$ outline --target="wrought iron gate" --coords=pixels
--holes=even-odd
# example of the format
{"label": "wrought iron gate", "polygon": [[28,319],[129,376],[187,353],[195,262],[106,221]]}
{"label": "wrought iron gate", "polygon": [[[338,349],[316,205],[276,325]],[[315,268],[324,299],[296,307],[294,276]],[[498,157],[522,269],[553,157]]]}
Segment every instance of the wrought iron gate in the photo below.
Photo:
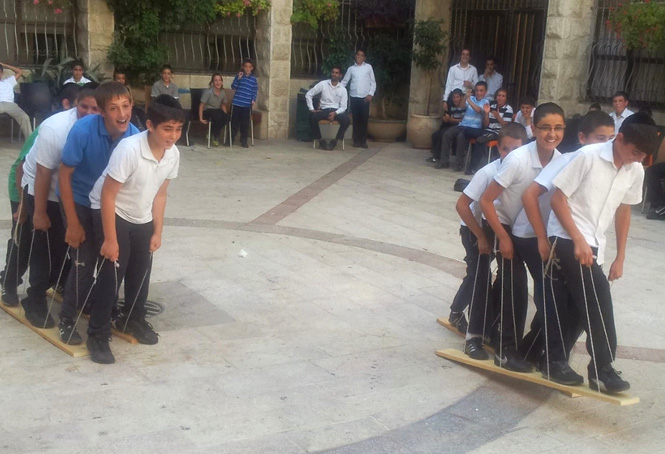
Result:
{"label": "wrought iron gate", "polygon": [[503,75],[504,81],[503,85],[508,91],[510,104],[516,107],[520,100],[527,96],[537,99],[538,97],[548,4],[547,0],[454,0],[452,12],[450,51],[450,65],[456,64],[459,60],[462,48],[470,48],[472,55],[472,62],[477,68],[480,75],[484,70],[486,57],[496,57],[497,71]]}

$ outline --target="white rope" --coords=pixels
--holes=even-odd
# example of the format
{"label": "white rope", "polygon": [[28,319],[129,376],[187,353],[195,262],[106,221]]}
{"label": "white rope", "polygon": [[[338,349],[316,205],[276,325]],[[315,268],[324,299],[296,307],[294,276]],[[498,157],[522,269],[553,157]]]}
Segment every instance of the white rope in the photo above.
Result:
{"label": "white rope", "polygon": [[584,297],[586,315],[587,319],[587,323],[589,339],[591,347],[592,358],[596,380],[598,385],[597,390],[599,394],[601,393],[600,388],[598,374],[598,369],[596,361],[596,357],[591,326],[587,299],[586,294],[586,290],[584,282],[583,271],[583,265],[579,264],[581,276],[583,293]]}
{"label": "white rope", "polygon": [[[47,316],[44,322],[44,328],[52,310],[53,303],[55,299],[56,293],[59,286],[60,280],[62,276],[68,257],[70,246],[68,246],[64,258],[63,263],[60,270],[56,283],[52,290],[51,298],[48,307]],[[50,252],[49,255],[50,257]]]}
{"label": "white rope", "polygon": [[153,252],[151,251],[150,253],[148,266],[144,274],[139,288],[137,292],[129,312],[126,317],[124,326],[122,332],[125,333],[128,322],[130,318],[132,312],[140,294],[146,278],[149,271],[150,271],[153,257]]}
{"label": "white rope", "polygon": [[514,301],[514,266],[513,268],[514,260],[514,254],[512,259],[510,260],[511,272],[510,276],[511,278],[511,303],[513,323],[513,329],[514,335],[515,347],[516,349],[519,343],[517,337],[517,327],[515,310]]}
{"label": "white rope", "polygon": [[[467,334],[467,338],[469,334],[469,329],[471,321],[473,306],[475,298],[476,288],[478,278],[478,274],[481,256],[480,252],[478,252],[478,256],[474,278],[473,286],[472,295],[470,303],[468,307],[468,317]],[[476,248],[478,244],[478,241],[476,241]],[[464,345],[465,348],[465,342]],[[470,237],[470,232],[469,235]]]}
{"label": "white rope", "polygon": [[[93,289],[96,284],[98,275],[106,259],[102,257],[102,261],[98,269],[97,266],[99,260],[97,257],[95,264],[93,275],[93,281],[83,303],[78,311],[77,316],[74,323],[74,329],[71,330],[69,337],[66,343],[69,344],[74,332],[76,331],[77,325],[81,317],[86,304],[90,296]],[[78,295],[78,274],[77,276],[77,297]],[[77,258],[78,256],[78,250],[77,252]],[[78,297],[77,302],[78,304]]]}
{"label": "white rope", "polygon": [[602,324],[605,337],[612,362],[616,361],[615,360],[610,343],[604,319],[604,314],[602,313],[598,297],[596,290],[593,276],[592,269],[590,269],[590,274],[592,286],[595,298],[599,313],[600,319]]}
{"label": "white rope", "polygon": [[[491,253],[488,257],[488,266],[486,283],[485,300],[485,304],[483,322],[483,326],[482,341],[485,342],[487,319],[487,314],[489,302],[489,296],[491,280],[491,266],[492,256]],[[496,247],[496,243],[497,241],[495,236],[494,241],[494,247]]]}
{"label": "white rope", "polygon": [[502,254],[501,257],[501,289],[500,312],[500,317],[499,350],[499,354],[500,358],[499,363],[499,367],[502,368],[503,354],[503,338],[504,322],[503,318],[504,312],[504,303],[505,273],[505,260]]}
{"label": "white rope", "polygon": [[[30,264],[31,260],[32,253],[34,242],[35,235],[35,231],[33,228],[32,233],[30,247],[28,258],[28,264]],[[24,282],[24,292],[26,291],[27,281],[26,279]]]}
{"label": "white rope", "polygon": [[543,311],[544,325],[546,363],[547,375],[547,380],[550,380],[550,368],[549,349],[549,345],[547,311],[547,305],[545,295],[545,280],[544,267],[541,260],[542,288],[541,294],[542,296]]}

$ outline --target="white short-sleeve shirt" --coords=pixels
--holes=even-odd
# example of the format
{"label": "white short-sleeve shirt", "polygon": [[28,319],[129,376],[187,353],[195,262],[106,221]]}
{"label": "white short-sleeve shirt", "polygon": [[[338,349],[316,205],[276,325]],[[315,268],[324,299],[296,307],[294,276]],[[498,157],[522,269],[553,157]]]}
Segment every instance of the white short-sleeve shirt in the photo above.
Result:
{"label": "white short-sleeve shirt", "polygon": [[12,75],[0,81],[0,102],[14,102],[14,88],[17,84],[17,81],[14,75]]}
{"label": "white short-sleeve shirt", "polygon": [[[613,142],[589,145],[583,148],[581,153],[567,166],[559,174],[554,180],[554,185],[566,195],[573,220],[589,245],[604,250],[606,242],[605,233],[614,218],[617,208],[622,204],[634,205],[640,203],[642,198],[642,186],[644,178],[644,170],[641,163],[630,163],[617,169],[614,163],[613,150]],[[571,239],[567,231],[563,227],[553,212],[548,221],[548,235]]]}
{"label": "white short-sleeve shirt", "polygon": [[[466,195],[473,201],[469,206],[479,225],[481,225],[482,219],[482,211],[479,203],[480,199],[498,171],[502,162],[498,159],[491,162],[476,172],[474,176],[463,192]],[[461,220],[461,225],[465,226],[466,224]]]}
{"label": "white short-sleeve shirt", "polygon": [[[494,179],[504,190],[494,202],[495,209],[501,223],[512,227],[513,231],[519,231],[523,226],[515,224],[516,219],[523,206],[521,198],[523,193],[543,169],[538,153],[537,145],[535,141],[513,151],[504,159],[500,168]],[[561,154],[554,149],[552,160]]]}
{"label": "white short-sleeve shirt", "polygon": [[35,141],[31,149],[25,158],[23,169],[24,173],[22,181],[22,187],[28,186],[28,193],[34,196],[34,186],[38,164],[52,171],[51,174],[51,182],[48,200],[57,202],[59,199],[57,195],[58,179],[58,170],[60,163],[63,149],[70,130],[78,119],[78,113],[76,108],[71,109],[55,114],[45,120],[39,127],[39,132]]}
{"label": "white short-sleeve shirt", "polygon": [[618,135],[619,131],[619,130],[622,125],[623,121],[630,116],[634,114],[634,112],[626,108],[620,115],[617,115],[615,111],[614,111],[610,113],[610,117],[614,120],[615,124],[615,131]]}
{"label": "white short-sleeve shirt", "polygon": [[[568,163],[578,155],[579,151],[563,154],[553,159],[541,172],[534,181],[547,190],[547,192],[539,196],[539,206],[542,219],[545,226],[547,225],[551,211],[551,200],[554,193],[554,189],[553,180]],[[512,230],[513,235],[523,238],[535,238],[536,234],[526,214],[524,208],[519,212]]]}
{"label": "white short-sleeve shirt", "polygon": [[173,179],[177,177],[179,162],[179,150],[175,145],[166,150],[161,160],[157,161],[152,152],[148,143],[148,130],[122,140],[113,152],[108,165],[90,193],[91,208],[100,210],[101,193],[106,175],[123,184],[116,197],[115,213],[126,221],[135,224],[145,224],[152,221],[152,207],[154,199],[163,183],[168,179]]}

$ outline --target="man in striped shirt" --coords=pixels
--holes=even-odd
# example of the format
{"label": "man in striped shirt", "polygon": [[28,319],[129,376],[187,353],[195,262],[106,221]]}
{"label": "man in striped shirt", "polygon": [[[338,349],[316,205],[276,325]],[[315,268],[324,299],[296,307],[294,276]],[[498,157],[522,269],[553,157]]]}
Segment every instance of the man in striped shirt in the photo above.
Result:
{"label": "man in striped shirt", "polygon": [[233,141],[239,128],[240,130],[240,140],[242,148],[248,148],[248,144],[247,140],[248,136],[251,118],[251,112],[257,98],[258,90],[258,81],[252,73],[254,68],[253,60],[247,58],[243,60],[242,71],[237,74],[232,83],[231,88],[236,90],[232,103],[232,115],[231,119],[232,137]]}

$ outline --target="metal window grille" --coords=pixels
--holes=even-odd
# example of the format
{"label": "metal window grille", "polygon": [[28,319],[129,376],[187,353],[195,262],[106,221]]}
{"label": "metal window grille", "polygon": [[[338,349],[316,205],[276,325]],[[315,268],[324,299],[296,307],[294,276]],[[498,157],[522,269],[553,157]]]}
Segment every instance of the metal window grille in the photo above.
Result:
{"label": "metal window grille", "polygon": [[[322,64],[330,52],[330,39],[340,33],[345,34],[353,49],[369,47],[373,35],[386,31],[379,28],[374,28],[360,19],[358,13],[358,4],[363,0],[340,0],[340,14],[334,22],[326,22],[321,25],[318,30],[313,30],[308,24],[294,24],[292,30],[291,74],[291,78],[316,78],[324,76],[322,69]],[[406,19],[414,18],[415,0],[395,0],[407,3],[409,15]],[[397,40],[404,38],[408,32],[408,28],[396,28],[391,30]]]}
{"label": "metal window grille", "polygon": [[68,56],[74,56],[78,55],[75,32],[76,28],[76,16],[74,7],[66,7],[62,13],[55,14],[53,8],[45,2],[41,2],[37,5],[23,0],[0,0],[0,34],[4,39],[5,45],[0,45],[0,61],[14,62],[21,67],[34,68],[39,67],[48,59],[52,58],[57,62]]}
{"label": "metal window grille", "polygon": [[650,106],[656,108],[665,108],[665,79],[662,75],[665,71],[665,52],[657,52],[639,49],[629,50],[624,47],[622,42],[606,23],[610,16],[610,8],[616,8],[622,0],[599,0],[594,31],[594,37],[591,49],[589,63],[589,75],[586,86],[587,100],[601,102],[611,102],[613,94],[617,91],[627,91],[630,96],[630,103],[635,106]]}
{"label": "metal window grille", "polygon": [[183,72],[200,73],[207,73],[211,71],[230,72],[238,71],[244,58],[251,58],[256,62],[257,55],[255,42],[256,30],[256,17],[245,15],[241,17],[228,17],[219,19],[213,23],[195,28],[191,28],[186,31],[175,33],[165,33],[161,35],[161,42],[168,48],[168,60],[175,70]]}
{"label": "metal window grille", "polygon": [[548,1],[544,0],[512,0],[508,1],[490,0],[455,0],[453,4],[449,59],[449,66],[458,63],[462,49],[468,47],[471,51],[473,63],[481,74],[484,70],[486,57],[494,56],[497,60],[497,71],[503,75],[504,85],[508,92],[509,103],[515,106],[526,96],[537,99],[539,90],[541,66],[543,52]]}

